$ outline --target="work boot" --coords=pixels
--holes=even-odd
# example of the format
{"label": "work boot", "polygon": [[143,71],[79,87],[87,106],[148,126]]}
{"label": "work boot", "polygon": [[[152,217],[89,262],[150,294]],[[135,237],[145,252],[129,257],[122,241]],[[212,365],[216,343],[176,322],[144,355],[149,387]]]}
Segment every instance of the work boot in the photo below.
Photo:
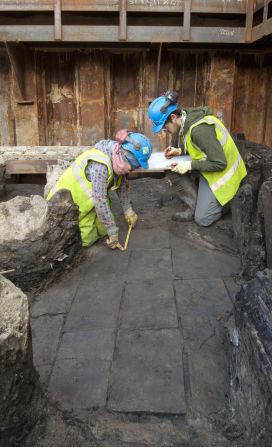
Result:
{"label": "work boot", "polygon": [[193,220],[194,216],[193,210],[189,209],[188,210],[175,213],[172,217],[173,222],[174,221],[183,222],[188,222]]}

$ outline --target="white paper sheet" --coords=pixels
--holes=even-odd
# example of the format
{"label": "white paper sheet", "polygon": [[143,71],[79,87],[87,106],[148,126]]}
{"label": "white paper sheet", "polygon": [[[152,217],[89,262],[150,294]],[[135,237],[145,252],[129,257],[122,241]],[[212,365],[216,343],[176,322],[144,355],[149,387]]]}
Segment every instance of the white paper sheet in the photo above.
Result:
{"label": "white paper sheet", "polygon": [[191,160],[191,157],[187,155],[183,156],[177,156],[170,159],[167,159],[164,154],[164,152],[155,152],[154,154],[153,152],[148,162],[149,166],[149,169],[165,169],[163,170],[171,169],[171,164],[180,162],[181,161],[187,161]]}

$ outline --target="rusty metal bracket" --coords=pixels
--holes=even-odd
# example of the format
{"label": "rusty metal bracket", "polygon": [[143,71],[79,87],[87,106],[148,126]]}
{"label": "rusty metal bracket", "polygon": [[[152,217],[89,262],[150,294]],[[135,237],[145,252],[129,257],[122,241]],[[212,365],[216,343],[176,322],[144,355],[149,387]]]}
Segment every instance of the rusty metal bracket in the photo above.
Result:
{"label": "rusty metal bracket", "polygon": [[119,40],[122,41],[126,41],[127,39],[127,0],[120,0],[120,11],[119,16],[120,14],[119,34]]}
{"label": "rusty metal bracket", "polygon": [[62,0],[54,0],[54,34],[55,40],[59,41],[62,40]]}
{"label": "rusty metal bracket", "polygon": [[35,95],[33,92],[32,76],[31,75],[34,69],[34,55],[32,51],[27,48],[22,44],[20,44],[13,42],[5,42],[7,53],[11,64],[18,89],[19,96],[21,96],[15,100],[20,104],[33,104]]}
{"label": "rusty metal bracket", "polygon": [[184,5],[184,11],[183,30],[183,35],[182,40],[185,41],[189,41],[190,39],[191,18],[191,0],[185,0]]}

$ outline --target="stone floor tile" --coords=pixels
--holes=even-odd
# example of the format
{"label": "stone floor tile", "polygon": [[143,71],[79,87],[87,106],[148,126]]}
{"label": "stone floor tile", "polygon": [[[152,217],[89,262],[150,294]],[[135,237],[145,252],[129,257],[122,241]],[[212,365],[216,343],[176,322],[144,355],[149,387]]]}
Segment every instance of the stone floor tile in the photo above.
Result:
{"label": "stone floor tile", "polygon": [[228,277],[235,273],[239,273],[239,263],[240,265],[239,257],[228,254],[215,250],[210,250],[204,247],[199,247],[184,240],[185,239],[178,238],[172,235],[171,240],[174,276],[184,279],[205,278],[215,278]]}
{"label": "stone floor tile", "polygon": [[172,282],[170,278],[157,279],[153,280],[149,279],[141,282],[135,280],[128,283],[126,288],[122,311],[122,328],[164,328],[177,327],[178,325],[173,286]]}
{"label": "stone floor tile", "polygon": [[69,410],[84,409],[96,407],[104,407],[106,404],[108,381],[109,372],[111,363],[106,361],[102,361],[95,359],[90,360],[82,359],[62,359],[56,362],[50,379],[48,391],[51,399],[58,404],[61,409]]}
{"label": "stone floor tile", "polygon": [[227,362],[226,355],[223,344],[224,340],[224,318],[230,310],[232,306],[223,281],[219,279],[197,279],[193,280],[175,280],[176,296],[179,316],[183,333],[185,349],[189,357],[189,373],[191,385],[192,403],[194,410],[202,412],[203,415],[209,413],[220,411],[223,407],[225,403],[225,399],[227,380]]}
{"label": "stone floor tile", "polygon": [[31,316],[35,317],[47,314],[55,314],[66,313],[70,310],[71,303],[75,295],[79,283],[71,281],[68,277],[67,280],[63,280],[48,289],[44,292],[40,294],[33,304],[31,308]]}
{"label": "stone floor tile", "polygon": [[111,381],[111,392],[108,405],[111,410],[130,412],[144,412],[159,413],[182,414],[186,412],[184,390],[180,335],[178,330],[174,329],[166,330],[152,330],[125,332],[127,331],[121,331],[118,344],[117,357],[113,365]]}
{"label": "stone floor tile", "polygon": [[106,280],[112,278],[120,277],[121,276],[125,278],[127,274],[128,265],[129,261],[130,253],[129,251],[111,250],[107,247],[103,246],[99,246],[95,253],[84,263],[89,266],[85,270],[85,275],[81,275],[80,281],[82,285],[83,284],[90,285],[97,281]]}
{"label": "stone floor tile", "polygon": [[226,396],[228,392],[228,363],[222,343],[220,349],[218,343],[216,348],[215,343],[213,348],[211,345],[202,347],[202,349],[197,351],[198,352],[189,350],[189,355],[191,368],[189,372],[190,376],[192,401],[191,406],[194,411],[198,412],[204,416],[208,414],[217,413],[225,409],[226,401]]}
{"label": "stone floor tile", "polygon": [[146,279],[168,278],[172,278],[172,271],[171,250],[167,249],[155,250],[146,250],[133,250],[131,254],[128,271],[128,281],[133,280],[137,280],[142,281]]}
{"label": "stone floor tile", "polygon": [[86,282],[81,284],[78,290],[70,312],[67,319],[64,330],[67,331],[73,331],[81,329],[115,328],[117,324],[121,298],[124,285],[121,278],[114,278],[101,278],[94,282],[90,281],[88,285]]}
{"label": "stone floor tile", "polygon": [[58,315],[54,316],[42,316],[31,320],[32,340],[33,345],[33,349],[34,365],[45,365],[52,364],[55,358],[63,324],[64,318],[62,315]]}
{"label": "stone floor tile", "polygon": [[129,243],[129,249],[159,249],[170,248],[170,241],[169,230],[165,229],[158,228],[150,229],[137,229],[137,228],[132,231]]}
{"label": "stone floor tile", "polygon": [[110,361],[112,360],[115,336],[114,330],[110,329],[101,329],[95,330],[80,330],[73,332],[66,332],[63,334],[57,357],[57,360],[64,359],[96,359]]}
{"label": "stone floor tile", "polygon": [[217,333],[222,328],[222,320],[227,312],[231,310],[232,305],[225,287],[224,282],[220,279],[196,279],[192,280],[175,280],[176,297],[178,312],[181,322],[184,338],[196,342],[200,348],[202,344],[210,335]]}

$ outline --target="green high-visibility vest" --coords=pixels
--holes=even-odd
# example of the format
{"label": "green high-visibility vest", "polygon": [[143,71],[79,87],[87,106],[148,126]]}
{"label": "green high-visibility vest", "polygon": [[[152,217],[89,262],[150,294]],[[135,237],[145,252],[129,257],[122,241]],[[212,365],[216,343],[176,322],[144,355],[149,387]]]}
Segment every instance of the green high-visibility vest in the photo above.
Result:
{"label": "green high-visibility vest", "polygon": [[70,190],[74,203],[79,207],[79,225],[82,243],[84,247],[92,245],[98,239],[105,236],[107,233],[105,226],[98,220],[92,197],[92,183],[85,177],[85,170],[89,161],[93,161],[104,164],[107,168],[108,171],[107,186],[108,191],[112,191],[120,187],[122,179],[122,176],[116,177],[113,172],[111,160],[108,155],[97,149],[91,147],[91,149],[82,153],[60,177],[56,184],[50,191],[46,200],[50,200],[56,192],[62,189]]}
{"label": "green high-visibility vest", "polygon": [[229,202],[233,198],[237,191],[243,178],[247,175],[246,167],[236,146],[231,136],[221,121],[213,115],[207,115],[192,125],[189,129],[185,136],[186,149],[193,160],[200,160],[208,157],[206,155],[192,140],[191,133],[194,127],[204,123],[215,127],[216,136],[223,148],[227,162],[226,168],[222,171],[211,172],[205,171],[201,171],[201,175],[207,180],[210,187],[219,202],[222,206]]}

